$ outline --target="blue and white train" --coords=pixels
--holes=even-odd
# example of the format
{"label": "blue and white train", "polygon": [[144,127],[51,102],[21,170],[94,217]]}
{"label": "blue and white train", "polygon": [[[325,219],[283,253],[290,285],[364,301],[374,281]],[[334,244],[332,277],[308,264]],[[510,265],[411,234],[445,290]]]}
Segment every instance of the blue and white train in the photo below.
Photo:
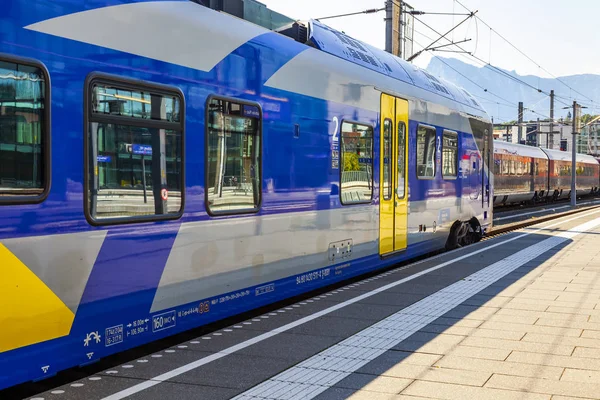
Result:
{"label": "blue and white train", "polygon": [[63,369],[94,362],[99,358],[436,250],[475,242],[491,227],[493,142],[489,117],[479,103],[465,91],[387,53],[353,39],[318,22],[298,23],[277,33],[185,0],[4,0],[0,9],[0,305],[0,388],[50,376]]}

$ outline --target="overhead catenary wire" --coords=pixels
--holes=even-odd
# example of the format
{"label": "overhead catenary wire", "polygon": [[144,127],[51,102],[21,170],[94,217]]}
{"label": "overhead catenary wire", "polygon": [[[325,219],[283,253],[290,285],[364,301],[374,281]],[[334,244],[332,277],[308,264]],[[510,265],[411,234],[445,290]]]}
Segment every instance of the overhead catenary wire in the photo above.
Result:
{"label": "overhead catenary wire", "polygon": [[[518,83],[528,87],[540,93],[546,94],[549,97],[549,93],[544,91],[539,88],[532,85],[508,73],[500,68],[490,64],[481,58],[474,55],[455,43],[454,45],[486,67],[499,74]],[[441,35],[439,32],[421,20],[416,18],[420,22],[428,28],[437,34]],[[561,104],[567,106],[571,105],[556,98],[557,97],[565,97],[555,95],[555,101]],[[600,109],[600,107],[593,106],[585,104],[580,102],[581,104],[590,108],[596,109]],[[448,41],[450,39],[444,38]]]}
{"label": "overhead catenary wire", "polygon": [[319,20],[338,18],[342,17],[358,15],[363,14],[371,14],[379,12],[385,10],[385,8],[381,8],[377,9],[369,9],[361,11],[342,14],[317,18],[314,20],[321,21]]}
{"label": "overhead catenary wire", "polygon": [[490,91],[468,77],[453,67],[443,59],[441,57],[435,56],[434,57],[467,80],[485,92],[503,101],[506,105],[510,104],[510,101]]}
{"label": "overhead catenary wire", "polygon": [[[475,61],[480,65],[484,67],[488,66],[489,67],[487,62],[477,57],[474,57]],[[471,52],[465,51],[457,51],[456,53],[460,55],[461,57],[465,58],[467,57],[462,55],[465,54],[465,53],[471,55]],[[430,40],[432,40],[430,37],[419,31],[415,29],[415,32]],[[497,73],[502,73],[503,77],[506,74],[500,69],[496,70],[493,71]],[[426,24],[424,23],[425,26],[437,33],[437,31]],[[512,79],[513,77],[509,75],[508,77]],[[452,46],[453,43],[448,44]],[[453,69],[458,72],[458,71],[450,66]],[[537,88],[533,88],[536,90],[537,92]],[[463,73],[461,75],[464,77]]]}
{"label": "overhead catenary wire", "polygon": [[500,122],[510,122],[510,121],[503,117],[497,116],[496,115],[496,119],[500,120]]}
{"label": "overhead catenary wire", "polygon": [[[565,82],[560,78],[556,76],[543,67],[515,45],[494,29],[480,17],[474,14],[475,19],[480,21],[490,29],[490,31],[494,33],[508,44],[522,55],[525,57],[539,68],[544,71],[555,79],[559,82],[567,87],[576,93],[582,96],[593,103],[597,103],[593,99],[576,90]],[[469,13],[471,10],[458,0],[454,0]]]}
{"label": "overhead catenary wire", "polygon": [[[558,98],[566,100],[571,102],[570,104],[562,102],[563,101],[557,100],[555,100],[566,106],[571,106],[573,100],[577,100],[576,98],[570,97],[561,96],[557,94],[555,94],[555,99]],[[590,109],[593,109],[600,110],[600,105],[592,105],[586,102],[578,101],[578,104],[585,106]]]}
{"label": "overhead catenary wire", "polygon": [[[487,62],[467,51],[460,46],[444,36],[436,30],[421,20],[415,17],[420,22],[428,28],[449,42],[449,45],[454,45],[481,63],[486,67],[490,68],[497,73],[509,78],[546,95],[535,103],[534,107],[549,96],[549,94],[539,88],[536,87],[509,74],[503,70]],[[508,107],[512,107],[509,101],[489,91],[478,84],[456,69],[439,57],[432,55],[434,57],[456,72],[464,78],[486,92],[505,101],[507,104],[495,103]],[[529,108],[528,111],[541,116],[546,120],[561,125],[565,125],[562,121],[539,112],[533,108]],[[556,98],[557,97],[565,97],[555,95],[555,101],[569,107],[570,105]],[[428,39],[432,40],[431,38],[421,32],[415,30],[415,33],[419,34]],[[423,47],[421,44],[415,41],[419,46]],[[472,94],[476,97],[480,98],[482,97]],[[589,107],[593,109],[597,107]]]}
{"label": "overhead catenary wire", "polygon": [[[539,78],[537,87],[522,80],[491,64],[491,32],[490,35],[490,52],[487,62],[477,56],[472,52],[466,50],[434,29],[423,21],[414,15],[450,15],[454,16],[459,15],[474,17],[477,28],[476,49],[478,41],[478,30],[477,22],[480,21],[503,40],[533,63],[540,69],[544,71],[571,90],[586,98],[594,104],[595,101],[579,92],[544,68],[536,62],[493,28],[458,0],[454,0],[453,5],[457,3],[466,10],[468,14],[455,13],[453,8],[453,13],[413,11],[409,13],[418,21],[440,36],[436,41],[444,39],[450,42],[447,46],[456,46],[461,50],[452,52],[467,54],[481,63],[485,67],[487,67],[504,76],[516,82],[526,86],[541,93],[548,94],[548,93],[539,88]],[[370,9],[362,11],[317,18],[319,20],[363,14],[375,13],[386,9],[380,8],[378,9]],[[579,101],[579,103],[591,109],[600,109],[600,105],[585,103]],[[554,100],[566,106],[570,105],[556,98],[560,98],[570,100],[575,99],[556,95]],[[400,8],[400,4],[395,0],[391,1]],[[421,51],[433,50],[424,47]],[[454,33],[455,26],[450,32]],[[445,51],[439,49],[435,51]]]}
{"label": "overhead catenary wire", "polygon": [[[488,90],[465,75],[458,70],[453,67],[442,58],[434,55],[432,56],[437,59],[451,69],[485,92],[493,96],[498,98],[505,103],[502,103],[485,98],[475,94],[471,94],[474,96],[481,100],[481,99],[486,100],[495,104],[501,105],[508,108],[514,108],[515,106],[508,100]],[[548,120],[552,120],[550,117],[531,108],[525,108],[523,114],[525,114],[525,110],[530,112],[541,116]],[[539,100],[530,107],[534,107],[544,100],[550,96],[546,95]],[[424,34],[418,31],[414,31],[417,33],[427,38],[429,38]],[[557,123],[561,124],[560,120],[554,119],[553,121]],[[419,42],[415,41],[416,44],[423,47]]]}
{"label": "overhead catenary wire", "polygon": [[[423,52],[431,49],[433,45],[443,39],[449,40],[447,37],[448,34],[452,32],[461,25],[472,17],[475,14],[471,14],[456,25],[444,34],[439,34],[440,36],[439,38],[435,40],[430,44],[426,47],[415,53],[408,58],[407,61],[411,61]],[[451,42],[452,44],[457,45],[456,43]],[[413,16],[415,19],[419,20],[419,19]]]}
{"label": "overhead catenary wire", "polygon": [[[505,103],[493,102],[496,104],[511,108],[515,107],[510,101],[488,90],[471,79],[452,66],[448,63],[442,58],[433,55],[433,57],[437,59],[451,69],[484,91],[502,100]],[[547,119],[550,119],[550,117],[536,111],[532,109],[528,109],[530,112],[541,115]],[[536,102],[533,106],[534,107],[542,101],[548,98],[550,95],[546,95]],[[428,36],[419,31],[415,30],[415,32],[431,40]],[[475,94],[472,95],[482,100],[482,97]],[[415,41],[419,46],[424,47],[416,41]]]}
{"label": "overhead catenary wire", "polygon": [[455,13],[439,12],[419,11],[409,11],[408,14],[413,15],[432,15],[453,16],[468,16],[471,14],[465,13]]}
{"label": "overhead catenary wire", "polygon": [[508,104],[492,99],[487,98],[480,95],[478,95],[472,94],[475,96],[482,102],[493,104],[504,107],[513,109],[516,106],[513,104]]}
{"label": "overhead catenary wire", "polygon": [[[487,93],[503,101],[505,103],[494,102],[498,104],[502,105],[506,107],[514,108],[514,105],[511,105],[509,101],[494,93],[485,88],[465,75],[447,63],[444,59],[434,55],[433,57],[437,59],[444,64],[469,81],[474,85],[482,90]],[[415,43],[421,47],[424,47],[419,42],[415,41]],[[480,99],[481,97],[475,94],[471,94]],[[427,35],[422,35],[425,36]]]}
{"label": "overhead catenary wire", "polygon": [[[527,82],[512,75],[498,67],[489,63],[458,45],[453,44],[464,53],[468,54],[471,57],[476,60],[484,66],[499,74],[520,84],[528,87],[540,93],[544,94],[549,95],[549,93]],[[415,16],[416,20],[420,22],[429,29],[438,35],[442,36],[442,34],[431,26]],[[564,102],[556,98],[559,97],[563,98],[565,97],[555,95],[555,101],[566,106],[570,106],[570,104]],[[600,106],[596,106],[583,103],[584,102],[578,102],[581,104],[587,106],[592,109],[600,109]],[[450,39],[444,38],[445,40],[450,42]],[[426,37],[428,36],[422,35]]]}
{"label": "overhead catenary wire", "polygon": [[[461,72],[448,63],[442,58],[435,55],[432,56],[444,64],[448,67],[480,89],[489,94],[503,101],[505,106],[514,107],[509,100],[506,99],[490,91]],[[430,40],[433,40],[421,32],[415,30],[415,32],[421,35]],[[419,42],[415,41],[416,44],[423,47]]]}
{"label": "overhead catenary wire", "polygon": [[[459,45],[454,43],[429,25],[418,18],[414,18],[438,35],[442,37],[447,41],[469,55],[479,62],[493,71],[505,77],[517,82],[546,95],[546,96],[536,103],[537,104],[541,101],[547,98],[550,94],[524,81],[509,74],[500,68],[496,67],[467,51]],[[439,57],[431,55],[456,72],[464,78],[486,92],[505,101],[507,106],[511,102],[489,91],[466,76]],[[529,111],[560,124],[561,122],[555,119],[552,119],[548,116],[531,109]],[[433,40],[431,38],[419,31],[415,30],[415,32],[430,40]],[[569,106],[569,105],[559,100],[555,97],[555,101],[562,104]],[[423,47],[421,44],[415,41],[419,46]],[[480,97],[475,95],[473,96]]]}
{"label": "overhead catenary wire", "polygon": [[[489,63],[477,56],[473,54],[457,44],[454,44],[456,47],[481,63],[485,66],[499,74],[515,81],[532,89],[545,94],[550,95],[548,93],[512,75],[511,75],[500,68],[493,65]],[[438,35],[442,36],[442,34],[428,24],[416,17],[414,18],[420,22],[429,29]],[[444,38],[448,41],[450,39]]]}

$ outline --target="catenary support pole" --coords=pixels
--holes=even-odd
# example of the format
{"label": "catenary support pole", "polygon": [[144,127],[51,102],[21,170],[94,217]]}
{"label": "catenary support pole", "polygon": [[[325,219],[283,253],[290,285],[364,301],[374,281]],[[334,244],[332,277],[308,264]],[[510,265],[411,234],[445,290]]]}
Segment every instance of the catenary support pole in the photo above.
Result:
{"label": "catenary support pole", "polygon": [[522,139],[523,111],[523,102],[519,102],[518,105],[518,141],[517,143],[521,144]]}
{"label": "catenary support pole", "polygon": [[554,136],[553,138],[554,132],[554,128],[553,124],[554,120],[554,90],[550,90],[550,119],[549,134],[547,138],[547,146],[545,146],[549,149],[553,149],[554,147]]}
{"label": "catenary support pole", "polygon": [[392,54],[393,32],[393,5],[392,0],[385,0],[385,9],[386,13],[385,22],[386,22],[385,27],[385,51]]}
{"label": "catenary support pole", "polygon": [[573,101],[572,129],[572,148],[571,177],[571,206],[576,206],[576,137],[578,105],[576,101]]}
{"label": "catenary support pole", "polygon": [[398,0],[399,11],[398,26],[397,25],[398,33],[398,57],[403,58],[404,58],[404,34],[403,11],[403,2],[402,0]]}

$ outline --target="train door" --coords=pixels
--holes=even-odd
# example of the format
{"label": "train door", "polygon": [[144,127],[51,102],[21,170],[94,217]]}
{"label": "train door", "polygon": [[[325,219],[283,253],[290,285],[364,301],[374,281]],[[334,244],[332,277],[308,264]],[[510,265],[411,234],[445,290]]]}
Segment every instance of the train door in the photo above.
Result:
{"label": "train door", "polygon": [[407,136],[408,116],[408,102],[382,93],[381,104],[380,141],[380,236],[379,250],[380,255],[388,255],[406,249],[407,245],[408,184],[407,166],[408,162]]}

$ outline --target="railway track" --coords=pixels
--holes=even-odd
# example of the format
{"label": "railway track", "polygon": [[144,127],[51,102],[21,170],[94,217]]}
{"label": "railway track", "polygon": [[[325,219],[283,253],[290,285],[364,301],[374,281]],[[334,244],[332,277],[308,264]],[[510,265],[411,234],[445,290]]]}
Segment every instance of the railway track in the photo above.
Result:
{"label": "railway track", "polygon": [[588,202],[581,204],[578,208],[565,211],[564,212],[554,213],[537,217],[535,216],[523,221],[519,221],[498,226],[493,228],[482,240],[489,240],[497,236],[507,233],[533,225],[549,221],[561,217],[575,214],[595,208],[600,207],[600,204],[592,200]]}
{"label": "railway track", "polygon": [[[556,206],[569,205],[569,198],[564,198],[553,201],[523,204],[507,205],[502,205],[494,207],[494,213],[502,213],[520,210],[525,210],[536,209],[542,207],[552,207]],[[576,199],[580,202],[592,201],[595,199],[599,199],[600,197],[599,195],[587,195]]]}

